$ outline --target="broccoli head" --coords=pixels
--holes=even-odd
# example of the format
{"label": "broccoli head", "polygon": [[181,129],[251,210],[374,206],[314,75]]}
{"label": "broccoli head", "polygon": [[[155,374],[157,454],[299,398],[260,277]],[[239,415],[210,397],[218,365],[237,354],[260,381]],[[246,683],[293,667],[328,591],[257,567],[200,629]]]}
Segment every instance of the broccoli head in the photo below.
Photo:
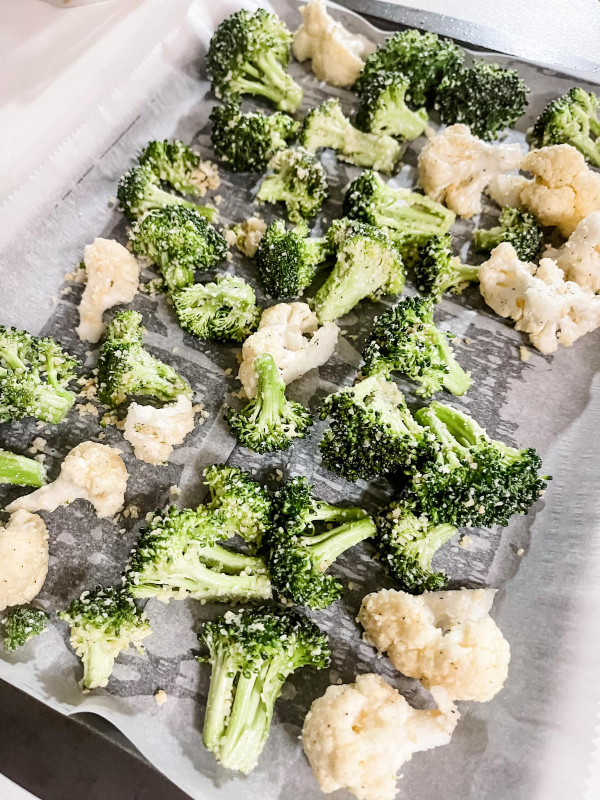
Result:
{"label": "broccoli head", "polygon": [[271,526],[273,512],[271,499],[267,490],[251,477],[248,472],[237,467],[215,464],[205,469],[204,477],[210,492],[210,502],[206,505],[218,518],[220,527],[229,535],[239,535],[248,542],[257,543]]}
{"label": "broccoli head", "polygon": [[[201,157],[181,140],[176,139],[172,141],[152,141],[147,144],[138,159],[141,165],[147,165],[160,181],[169,185],[182,194],[200,196],[205,194],[206,175],[201,166]],[[204,214],[203,208],[192,204],[189,206]]]}
{"label": "broccoli head", "polygon": [[475,62],[471,68],[462,67],[446,73],[442,79],[437,90],[435,107],[439,112],[441,121],[446,124],[462,123],[468,126],[472,134],[484,140],[496,139],[504,129],[512,126],[525,110],[529,90],[516,71],[483,60]]}
{"label": "broccoli head", "polygon": [[19,455],[6,450],[0,449],[0,485],[5,484],[23,486],[30,486],[38,488],[47,483],[46,471],[43,463],[35,459]]}
{"label": "broccoli head", "polygon": [[24,331],[0,326],[0,422],[14,421],[30,416],[49,423],[59,423],[65,418],[74,403],[75,395],[66,389],[75,375],[78,362],[50,337],[38,338]]}
{"label": "broccoli head", "polygon": [[241,278],[230,276],[220,276],[215,282],[191,285],[172,293],[173,304],[181,327],[203,340],[221,342],[241,342],[257,328],[262,310],[256,306],[256,297],[253,288]]}
{"label": "broccoli head", "polygon": [[459,258],[453,255],[451,247],[452,237],[448,234],[438,236],[433,236],[418,250],[418,257],[413,265],[415,277],[415,284],[418,290],[427,296],[435,303],[440,302],[445,292],[460,293],[468,283],[478,281],[479,267],[462,264]]}
{"label": "broccoli head", "polygon": [[312,154],[301,147],[278,151],[268,164],[273,173],[262,180],[256,198],[262,202],[272,203],[283,202],[286,206],[288,219],[296,224],[311,219],[318,214],[327,196],[328,191],[326,173],[320,161]]}
{"label": "broccoli head", "polygon": [[284,71],[289,62],[292,36],[285,24],[275,15],[259,7],[254,13],[244,10],[233,13],[218,26],[211,40],[207,56],[207,69],[216,97],[237,99],[239,95],[250,94],[267,98],[279,110],[293,113],[298,109],[303,97],[302,88]]}
{"label": "broccoli head", "polygon": [[215,106],[209,116],[213,124],[211,138],[214,151],[218,159],[234,172],[264,172],[275,153],[286,148],[289,141],[293,139],[300,127],[299,123],[286,114],[281,112],[268,115],[261,111],[242,113],[237,102],[229,102],[223,106]]}
{"label": "broccoli head", "polygon": [[227,612],[223,617],[205,623],[197,639],[208,651],[208,656],[197,659],[211,663],[210,684],[203,730],[203,743],[225,768],[248,774],[255,768],[269,734],[275,703],[288,676],[305,665],[324,670],[330,663],[330,652],[327,639],[316,624],[294,610],[270,607]]}
{"label": "broccoli head", "polygon": [[488,230],[478,229],[474,231],[473,242],[476,249],[490,252],[502,242],[508,242],[513,246],[520,260],[529,262],[534,260],[541,248],[544,237],[542,228],[535,216],[530,211],[504,207],[499,218],[499,225]]}
{"label": "broccoli head", "polygon": [[448,343],[448,335],[437,328],[433,320],[433,304],[431,300],[417,297],[409,297],[402,300],[395,306],[378,317],[370,334],[363,352],[364,365],[361,371],[368,376],[381,371],[388,375],[394,371],[402,373],[420,385],[417,393],[427,398],[443,388],[455,395],[462,395],[468,390],[472,383],[469,373],[464,371],[457,362]]}
{"label": "broccoli head", "polygon": [[396,72],[375,73],[362,94],[362,101],[355,118],[356,126],[362,131],[375,134],[383,134],[403,140],[413,141],[424,132],[428,122],[428,116],[424,107],[412,112],[406,104],[405,99],[410,87],[408,79]]}
{"label": "broccoli head", "polygon": [[180,206],[172,206],[148,213],[144,218],[133,225],[131,239],[133,252],[148,258],[159,267],[170,290],[174,291],[194,283],[194,271],[199,268],[206,270],[211,269],[225,257],[228,249],[227,242],[205,219],[194,210]]}
{"label": "broccoli head", "polygon": [[14,651],[19,647],[23,646],[30,640],[45,631],[48,619],[47,614],[43,611],[38,609],[25,606],[16,606],[9,608],[6,612],[6,616],[2,621],[4,628],[5,637],[3,643],[5,651]]}
{"label": "broccoli head", "polygon": [[258,380],[257,395],[240,411],[229,409],[226,415],[226,419],[231,429],[242,445],[260,454],[289,448],[295,438],[303,438],[312,424],[312,417],[309,411],[300,404],[287,399],[285,392],[286,386],[272,355],[266,353],[256,357],[253,364]]}
{"label": "broccoli head", "polygon": [[565,94],[549,103],[538,118],[532,130],[532,144],[538,148],[560,144],[569,144],[578,149],[591,164],[600,168],[600,97],[576,87]]}
{"label": "broccoli head", "polygon": [[82,592],[80,598],[72,601],[66,611],[59,612],[57,616],[69,624],[71,632],[70,641],[71,646],[82,660],[83,666],[82,689],[93,689],[106,686],[114,667],[115,660],[121,652],[133,646],[143,655],[142,640],[153,633],[144,613],[139,612],[131,596],[123,590],[98,587],[94,590]]}

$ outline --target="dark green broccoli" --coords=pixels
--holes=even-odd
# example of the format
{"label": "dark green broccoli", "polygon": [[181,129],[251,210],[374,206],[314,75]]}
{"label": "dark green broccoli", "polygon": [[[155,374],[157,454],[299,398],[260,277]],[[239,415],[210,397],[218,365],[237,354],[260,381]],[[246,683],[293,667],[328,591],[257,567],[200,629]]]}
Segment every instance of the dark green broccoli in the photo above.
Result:
{"label": "dark green broccoli", "polygon": [[257,200],[269,203],[285,202],[288,219],[296,224],[311,219],[318,214],[328,194],[326,172],[317,158],[302,147],[278,151],[268,164],[273,173],[262,180],[257,195]]}
{"label": "dark green broccoli", "polygon": [[446,73],[437,87],[435,107],[439,112],[441,121],[446,124],[462,123],[468,126],[472,134],[484,140],[496,139],[505,128],[511,127],[524,112],[527,102],[528,88],[515,70],[511,70],[489,62],[483,60],[475,62],[471,68],[462,67]]}
{"label": "dark green broccoli", "polygon": [[40,487],[47,482],[46,471],[43,464],[35,459],[19,455],[6,450],[0,449],[0,485],[5,484],[24,486]]}
{"label": "dark green broccoli", "polygon": [[98,398],[103,403],[115,407],[123,403],[130,397],[150,397],[163,403],[174,402],[180,394],[191,395],[191,389],[187,381],[183,378],[171,367],[153,356],[144,349],[142,342],[142,316],[138,311],[127,310],[117,314],[107,328],[98,361]]}
{"label": "dark green broccoli", "polygon": [[289,448],[295,438],[304,438],[312,423],[310,411],[300,404],[287,399],[285,392],[286,385],[273,358],[268,352],[255,358],[253,364],[258,380],[257,395],[240,411],[229,409],[226,415],[226,419],[231,429],[242,445],[260,454]]}
{"label": "dark green broccoli", "polygon": [[230,276],[221,276],[215,282],[191,285],[172,293],[173,304],[181,327],[203,340],[222,342],[241,342],[257,329],[262,310],[256,306],[256,297],[253,288],[241,278]]}
{"label": "dark green broccoli", "polygon": [[2,621],[4,628],[5,637],[3,643],[5,651],[14,651],[19,647],[23,646],[30,640],[45,631],[48,618],[45,612],[38,609],[25,606],[17,606],[7,609],[6,616]]}
{"label": "dark green broccoli", "polygon": [[255,256],[258,272],[264,288],[268,295],[276,299],[299,297],[311,283],[314,278],[319,266],[323,264],[331,253],[329,241],[326,237],[316,238],[309,238],[307,225],[301,222],[294,230],[287,230],[284,220],[276,220],[267,229],[260,241]]}
{"label": "dark green broccoli", "polygon": [[537,119],[532,132],[532,144],[539,148],[546,146],[567,143],[578,149],[591,164],[600,167],[600,97],[576,87],[565,94],[549,103]]}
{"label": "dark green broccoli", "polygon": [[459,258],[453,255],[451,247],[452,242],[450,234],[439,236],[432,236],[419,250],[418,258],[413,266],[415,275],[415,284],[418,290],[427,296],[435,303],[440,302],[445,292],[460,293],[468,283],[478,281],[479,267],[462,264]]}
{"label": "dark green broccoli", "polygon": [[170,290],[175,291],[193,283],[195,269],[207,270],[216,266],[226,255],[228,248],[226,240],[194,210],[178,206],[172,206],[148,213],[144,218],[133,225],[131,239],[133,252],[151,259],[160,269]]}
{"label": "dark green broccoli", "polygon": [[448,342],[449,335],[436,328],[433,318],[433,302],[429,299],[408,296],[376,319],[363,352],[364,365],[361,371],[367,376],[381,371],[388,375],[394,371],[402,373],[420,385],[416,393],[428,398],[443,388],[455,395],[462,395],[468,390],[472,383],[469,373],[464,371],[455,359]]}
{"label": "dark green broccoli", "polygon": [[268,606],[250,610],[230,611],[222,617],[204,623],[198,638],[201,644],[208,649],[208,655],[197,660],[211,662],[211,676],[203,732],[203,742],[223,767],[247,774],[255,768],[269,734],[275,703],[288,676],[305,665],[324,670],[330,663],[330,652],[327,639],[314,622],[295,611]]}
{"label": "dark green broccoli", "polygon": [[[207,189],[207,175],[203,169],[200,156],[180,140],[176,139],[171,141],[152,141],[147,144],[138,159],[141,164],[149,167],[157,178],[162,182],[168,184],[182,194],[197,196],[204,196]],[[202,207],[191,205],[191,207],[203,213]]]}
{"label": "dark green broccoli", "polygon": [[270,161],[277,151],[285,149],[298,131],[300,124],[284,113],[279,112],[269,115],[261,111],[242,113],[237,102],[229,102],[223,106],[215,106],[209,116],[213,124],[211,138],[214,151],[218,159],[226,164],[228,168],[235,172],[265,172]]}
{"label": "dark green broccoli", "polygon": [[300,105],[303,95],[302,88],[284,71],[289,62],[292,36],[285,24],[275,15],[261,8],[253,12],[242,10],[234,13],[219,24],[211,40],[207,56],[207,71],[212,83],[212,88],[218,98],[236,99],[240,94],[258,95],[271,101],[278,110],[294,113]]}
{"label": "dark green broccoli", "polygon": [[384,134],[366,133],[353,126],[342,110],[339,99],[330,98],[308,112],[304,120],[299,139],[300,144],[313,154],[324,148],[330,148],[336,151],[338,158],[358,166],[371,167],[385,173],[391,174],[400,158],[402,150],[400,144],[392,137]]}
{"label": "dark green broccoli", "polygon": [[266,531],[271,527],[273,511],[271,499],[267,490],[251,477],[247,471],[237,467],[215,464],[205,469],[204,477],[210,491],[210,502],[206,505],[218,518],[220,527],[229,535],[239,535],[249,543],[258,543]]}
{"label": "dark green broccoli", "polygon": [[388,135],[399,139],[412,141],[424,132],[428,122],[428,114],[423,107],[414,112],[407,107],[405,99],[410,87],[409,80],[397,72],[381,72],[373,75],[362,95],[362,101],[355,118],[356,127],[365,132]]}
{"label": "dark green broccoli", "polygon": [[38,338],[24,331],[0,326],[0,422],[14,421],[31,416],[48,423],[59,423],[65,418],[74,403],[75,395],[66,388],[74,377],[78,362],[50,337]]}
{"label": "dark green broccoli", "polygon": [[135,598],[156,597],[166,602],[171,598],[182,599],[188,596],[204,602],[236,602],[271,598],[271,585],[264,562],[259,558],[227,549],[218,543],[229,535],[221,526],[219,516],[202,506],[197,510],[187,509],[179,510],[173,506],[165,512],[157,511],[150,522],[143,528],[139,539],[132,553],[123,579],[127,591]]}
{"label": "dark green broccoli", "polygon": [[369,85],[378,73],[390,71],[400,73],[408,79],[409,83],[406,99],[410,107],[415,109],[425,105],[431,105],[440,81],[445,74],[462,64],[464,57],[464,51],[449,39],[439,38],[436,34],[412,29],[396,33],[379,46],[367,59],[364,67],[354,87],[361,97],[367,93]]}
{"label": "dark green broccoli", "polygon": [[483,251],[491,251],[502,242],[508,242],[513,246],[519,258],[523,261],[533,261],[539,252],[544,240],[543,230],[535,216],[530,211],[504,207],[499,218],[499,225],[490,229],[475,229],[473,237],[473,243],[476,249]]}
{"label": "dark green broccoli", "polygon": [[121,652],[133,645],[139,653],[143,654],[142,640],[151,634],[152,630],[144,614],[137,609],[131,596],[123,590],[98,587],[94,590],[83,592],[79,599],[73,600],[67,609],[58,613],[59,618],[67,622],[71,628],[70,645],[83,662],[83,678],[81,684],[83,689],[93,689],[107,686],[116,659]]}
{"label": "dark green broccoli", "polygon": [[314,301],[315,311],[321,323],[334,320],[345,315],[361,300],[367,297],[374,298],[386,294],[400,294],[404,288],[405,274],[401,256],[393,241],[380,229],[364,223],[347,219],[339,219],[332,224],[327,234],[331,247],[336,253],[336,262],[332,270],[316,295]]}
{"label": "dark green broccoli", "polygon": [[377,534],[375,541],[379,556],[388,571],[399,583],[402,590],[412,594],[420,594],[426,591],[438,591],[445,588],[448,579],[444,572],[437,572],[432,569],[432,559],[436,552],[453,537],[457,530],[452,524],[433,524],[424,516],[417,516],[413,505],[408,501],[393,502],[379,514],[376,520]]}
{"label": "dark green broccoli", "polygon": [[291,479],[274,497],[275,511],[274,525],[266,536],[265,557],[274,586],[286,601],[316,609],[322,609],[339,599],[343,592],[343,587],[339,580],[325,571],[344,552],[360,542],[373,536],[376,530],[374,523],[364,510],[359,508],[345,508],[312,499],[312,488],[303,477]]}

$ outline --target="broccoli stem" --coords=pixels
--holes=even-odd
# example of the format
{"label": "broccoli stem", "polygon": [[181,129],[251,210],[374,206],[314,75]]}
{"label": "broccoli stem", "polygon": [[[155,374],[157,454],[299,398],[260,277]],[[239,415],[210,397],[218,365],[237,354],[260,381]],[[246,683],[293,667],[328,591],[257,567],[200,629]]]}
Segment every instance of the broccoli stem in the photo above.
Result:
{"label": "broccoli stem", "polygon": [[443,220],[433,220],[431,210],[421,210],[413,205],[401,205],[394,196],[390,201],[387,207],[382,206],[377,208],[377,225],[391,229],[392,239],[395,230],[404,236],[413,232],[417,235],[437,234]]}
{"label": "broccoli stem", "polygon": [[72,406],[74,401],[73,395],[64,389],[54,387],[50,385],[42,385],[36,390],[35,403],[35,414],[39,420],[50,423],[58,423],[63,420]]}
{"label": "broccoli stem", "polygon": [[471,418],[450,406],[436,402],[430,404],[428,411],[430,419],[434,419],[440,423],[446,432],[445,439],[456,442],[462,448],[478,445],[483,440],[488,440],[486,432]]}
{"label": "broccoli stem", "polygon": [[13,484],[23,486],[27,486],[40,487],[46,483],[46,473],[43,464],[34,459],[14,454],[8,451],[0,450],[0,484]]}
{"label": "broccoli stem", "polygon": [[228,705],[231,701],[233,690],[235,667],[233,660],[228,655],[224,646],[219,645],[212,667],[211,676],[203,729],[203,744],[212,752],[216,752],[229,715]]}
{"label": "broccoli stem", "polygon": [[309,548],[319,564],[319,569],[323,572],[344,552],[365,539],[373,535],[375,527],[372,521],[368,516],[361,520],[348,522],[318,535],[300,538],[300,544]]}
{"label": "broccoli stem", "polygon": [[430,572],[434,555],[441,547],[453,537],[457,530],[455,526],[448,524],[439,524],[428,528],[424,536],[421,535],[412,542],[408,542],[403,549],[404,553],[407,557],[412,558],[417,562],[423,571]]}
{"label": "broccoli stem", "polygon": [[456,258],[456,264],[445,279],[440,285],[440,293],[453,290],[458,291],[466,284],[479,281],[479,266],[472,266],[463,264]]}
{"label": "broccoli stem", "polygon": [[502,237],[507,230],[501,226],[496,226],[487,230],[483,229],[477,229],[474,233],[473,240],[475,245],[478,250],[491,251],[502,241]]}
{"label": "broccoli stem", "polygon": [[182,384],[181,380],[175,381],[161,375],[159,370],[165,367],[147,352],[141,350],[130,378],[136,387],[135,393],[139,395],[150,395],[166,402],[176,399],[180,393],[189,393],[189,388]]}
{"label": "broccoli stem", "polygon": [[180,205],[195,211],[205,218],[210,222],[215,221],[218,215],[217,209],[191,202],[156,187],[152,191],[149,196],[147,201],[153,208],[160,208],[167,206]]}
{"label": "broccoli stem", "polygon": [[105,684],[106,679],[112,672],[114,666],[115,658],[114,654],[109,651],[106,642],[100,641],[89,640],[85,642],[86,646],[81,656],[82,660],[83,670],[82,687],[89,689],[96,688]]}
{"label": "broccoli stem", "polygon": [[255,57],[258,68],[247,61],[244,65],[244,71],[248,74],[249,78],[238,81],[238,88],[241,93],[257,94],[270,100],[282,111],[296,112],[302,98],[302,90],[285,71],[273,52],[268,51]]}
{"label": "broccoli stem", "polygon": [[445,334],[435,329],[435,342],[438,349],[440,361],[447,366],[448,371],[443,380],[443,385],[446,390],[456,396],[460,396],[466,393],[472,384],[472,380],[470,376],[457,362]]}
{"label": "broccoli stem", "polygon": [[256,400],[255,416],[261,426],[270,429],[277,426],[286,402],[285,390],[286,385],[273,358],[259,358],[255,359],[254,366],[258,381]]}

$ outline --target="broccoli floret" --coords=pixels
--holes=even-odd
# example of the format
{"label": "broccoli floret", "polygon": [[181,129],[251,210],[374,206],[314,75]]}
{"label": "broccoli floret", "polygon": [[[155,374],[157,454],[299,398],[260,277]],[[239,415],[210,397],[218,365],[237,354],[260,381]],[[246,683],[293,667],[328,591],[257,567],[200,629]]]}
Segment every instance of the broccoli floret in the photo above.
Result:
{"label": "broccoli floret", "polygon": [[98,360],[98,398],[103,403],[115,407],[126,401],[128,397],[150,397],[163,403],[174,402],[180,394],[191,395],[191,389],[187,381],[183,378],[171,367],[148,353],[144,348],[142,342],[142,316],[138,311],[128,310],[117,314],[113,321],[108,325]]}
{"label": "broccoli floret", "polygon": [[249,473],[237,467],[215,464],[205,469],[204,477],[210,491],[211,501],[206,505],[218,518],[221,529],[230,535],[239,535],[248,542],[258,543],[271,525],[273,512],[271,499],[267,490],[251,477]]}
{"label": "broccoli floret", "polygon": [[385,173],[392,173],[401,155],[401,146],[393,137],[382,134],[366,133],[354,127],[344,114],[337,98],[331,98],[309,112],[304,120],[299,139],[300,144],[312,153],[324,148],[330,148],[336,151],[338,158],[358,166],[371,167]]}
{"label": "broccoli floret", "polygon": [[442,79],[437,90],[435,107],[439,112],[441,121],[446,124],[462,123],[468,125],[472,134],[484,140],[496,139],[505,128],[511,127],[524,112],[526,106],[529,89],[515,71],[482,60],[475,62],[471,68],[462,67],[446,73]]}
{"label": "broccoli floret", "polygon": [[194,269],[209,270],[225,257],[228,249],[226,240],[194,210],[180,206],[172,206],[148,213],[143,219],[133,225],[131,239],[133,252],[151,259],[160,269],[170,290],[174,291],[194,283]]}
{"label": "broccoli floret", "polygon": [[6,612],[6,616],[2,621],[4,628],[5,637],[3,643],[5,651],[14,651],[19,647],[23,646],[30,640],[45,631],[48,618],[45,612],[38,609],[25,606],[17,606],[9,608]]}
{"label": "broccoli floret", "polygon": [[285,24],[275,15],[259,7],[254,13],[244,10],[232,14],[218,26],[211,40],[207,56],[207,71],[212,83],[212,88],[218,98],[236,98],[242,94],[258,95],[269,99],[279,110],[294,113],[302,102],[303,90],[285,71],[289,61],[292,36]]}
{"label": "broccoli floret", "polygon": [[432,445],[434,455],[423,462],[409,481],[409,491],[415,499],[420,512],[434,525],[445,523],[459,527],[465,525],[469,526],[488,527],[495,524],[506,525],[513,514],[525,514],[544,490],[546,477],[537,475],[542,463],[538,455],[532,448],[519,450],[492,439],[471,417],[449,406],[434,402],[429,407],[421,409],[414,415],[418,423],[428,429],[435,439]]}
{"label": "broccoli floret", "polygon": [[[201,196],[205,194],[206,173],[202,170],[200,156],[180,140],[176,139],[171,141],[152,141],[147,144],[138,159],[140,164],[148,166],[159,180],[170,185],[176,190],[183,194]],[[191,207],[203,213],[202,207],[191,205]]]}
{"label": "broccoli floret", "polygon": [[221,526],[219,516],[202,506],[197,510],[187,509],[179,510],[173,506],[165,512],[157,511],[148,525],[144,527],[133,551],[124,576],[124,583],[128,592],[135,598],[155,597],[167,603],[170,598],[182,599],[188,596],[204,602],[235,602],[271,598],[271,585],[264,562],[259,558],[224,548],[217,542],[227,538],[227,533]]}
{"label": "broccoli floret", "polygon": [[371,82],[378,73],[390,71],[400,73],[408,79],[409,83],[406,99],[412,109],[431,104],[440,81],[445,74],[464,62],[464,51],[449,39],[440,38],[434,33],[407,30],[393,34],[368,57],[354,88],[361,97],[365,95]]}
{"label": "broccoli floret", "polygon": [[539,252],[544,240],[543,230],[535,216],[530,211],[504,207],[499,218],[499,225],[488,230],[484,229],[475,229],[473,237],[473,243],[476,249],[483,251],[491,251],[502,242],[508,242],[513,246],[519,258],[523,261],[533,261]]}
{"label": "broccoli floret", "polygon": [[219,160],[226,163],[227,167],[235,172],[264,172],[275,153],[287,147],[287,143],[293,139],[301,125],[285,113],[279,112],[269,115],[261,111],[242,113],[238,103],[230,102],[223,106],[215,106],[209,116],[213,124],[211,138],[214,151]]}
{"label": "broccoli floret", "polygon": [[303,438],[312,424],[312,417],[309,411],[300,404],[287,399],[285,392],[286,385],[273,358],[268,352],[255,358],[253,364],[258,380],[257,394],[240,412],[230,408],[225,417],[231,429],[242,445],[260,454],[289,448],[295,438]]}
{"label": "broccoli floret", "polygon": [[288,219],[296,224],[311,219],[318,214],[327,196],[328,191],[326,173],[321,163],[317,158],[302,147],[278,151],[269,163],[269,167],[274,173],[264,178],[260,185],[256,198],[261,202],[274,203],[285,202]]}
{"label": "broccoli floret", "polygon": [[0,449],[0,485],[7,484],[22,486],[40,487],[47,482],[46,471],[44,465],[35,459],[15,454],[9,451]]}
{"label": "broccoli floret", "polygon": [[379,556],[388,571],[399,583],[402,590],[412,594],[420,594],[426,591],[438,591],[444,589],[448,580],[446,574],[432,570],[432,559],[436,552],[453,537],[457,529],[451,524],[433,524],[424,516],[418,516],[411,502],[401,501],[391,504],[379,514],[376,520],[377,526],[377,536],[375,541]]}
{"label": "broccoli floret", "polygon": [[435,303],[440,302],[445,292],[460,293],[468,283],[478,281],[479,267],[462,264],[459,258],[452,255],[451,242],[451,236],[447,234],[440,236],[432,236],[419,250],[418,258],[413,266],[415,275],[415,284],[418,290],[427,296]]}
{"label": "broccoli floret", "polygon": [[323,669],[330,665],[330,652],[327,639],[314,622],[295,611],[271,607],[263,607],[251,610],[230,611],[216,620],[205,622],[197,639],[208,649],[208,656],[197,660],[211,662],[211,676],[203,732],[203,743],[224,767],[247,774],[255,768],[269,733],[275,703],[288,676],[301,667],[306,666]]}
{"label": "broccoli floret", "polygon": [[550,102],[536,121],[532,133],[532,143],[536,148],[566,143],[578,149],[591,164],[600,167],[600,97],[579,88],[572,88],[569,92]]}
{"label": "broccoli floret", "polygon": [[428,123],[428,116],[425,109],[421,108],[416,111],[410,110],[406,104],[405,99],[410,85],[408,79],[399,73],[391,72],[384,72],[375,74],[368,84],[362,96],[362,101],[355,119],[356,125],[361,131],[377,134],[383,134],[404,140],[412,141],[423,133]]}
{"label": "broccoli floret", "polygon": [[311,283],[314,278],[319,266],[323,264],[330,254],[331,248],[327,237],[308,238],[308,227],[302,222],[293,230],[287,230],[284,220],[276,220],[267,229],[260,241],[255,256],[258,272],[264,288],[268,295],[276,299],[299,297]]}
{"label": "broccoli floret", "polygon": [[405,276],[401,255],[395,245],[385,232],[376,227],[353,220],[341,219],[334,222],[327,233],[327,237],[336,253],[336,262],[331,272],[317,293],[314,300],[315,311],[321,323],[334,320],[345,315],[361,300],[367,297],[375,298],[385,294],[400,294],[404,288]]}
{"label": "broccoli floret", "polygon": [[414,420],[398,387],[383,375],[377,374],[365,379],[353,387],[343,389],[325,398],[320,411],[320,419],[329,418],[330,427],[325,432],[319,445],[324,465],[330,470],[350,481],[355,481],[359,478],[370,479],[390,473],[407,469],[421,459],[426,451],[424,431]]}
{"label": "broccoli floret", "polygon": [[92,689],[106,686],[112,672],[116,657],[132,645],[137,649],[138,653],[143,654],[142,640],[153,632],[144,614],[136,608],[133,598],[123,590],[98,587],[94,590],[82,592],[80,598],[72,601],[66,611],[59,612],[57,616],[69,624],[71,630],[70,645],[83,662],[83,678],[81,684],[83,689]]}
{"label": "broccoli floret", "polygon": [[229,276],[221,276],[214,282],[189,286],[171,294],[180,326],[202,340],[221,342],[241,342],[257,329],[262,310],[256,306],[256,297],[253,288],[241,278]]}
{"label": "broccoli floret", "polygon": [[118,184],[117,195],[120,209],[130,221],[138,220],[151,211],[174,206],[178,206],[192,210],[211,221],[217,220],[218,214],[216,209],[206,206],[195,204],[162,189],[160,185],[160,181],[151,165],[147,163],[143,165],[137,165],[123,175]]}
{"label": "broccoli floret", "polygon": [[59,423],[66,417],[75,400],[75,395],[66,388],[75,375],[78,362],[50,337],[38,338],[24,331],[0,326],[0,422],[14,421],[30,416],[49,423]]}
{"label": "broccoli floret", "polygon": [[314,609],[322,609],[339,599],[343,592],[343,586],[335,577],[325,573],[330,565],[344,552],[358,543],[373,536],[376,530],[374,523],[362,508],[344,508],[315,500],[311,496],[312,488],[304,478],[298,477],[291,480],[275,494],[275,522],[266,539],[265,556],[273,583],[281,595],[288,601]]}
{"label": "broccoli floret", "polygon": [[362,371],[367,376],[381,371],[388,375],[394,371],[402,373],[420,385],[417,393],[427,398],[443,388],[455,395],[462,395],[468,390],[472,383],[469,373],[464,371],[455,359],[448,342],[449,335],[437,328],[433,320],[433,304],[431,300],[417,297],[409,297],[402,300],[394,307],[377,318],[370,334],[363,354],[364,364]]}

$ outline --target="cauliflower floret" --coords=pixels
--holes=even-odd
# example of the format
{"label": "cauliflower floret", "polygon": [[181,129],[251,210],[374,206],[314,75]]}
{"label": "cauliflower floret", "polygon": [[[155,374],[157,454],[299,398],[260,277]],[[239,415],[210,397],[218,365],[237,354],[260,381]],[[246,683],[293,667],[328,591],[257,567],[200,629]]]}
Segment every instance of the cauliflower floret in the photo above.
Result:
{"label": "cauliflower floret", "polygon": [[521,175],[507,174],[502,173],[493,177],[489,183],[485,191],[488,196],[501,207],[515,208],[521,210],[525,208],[521,198],[521,191],[525,185],[531,182],[530,180]]}
{"label": "cauliflower floret", "polygon": [[386,651],[394,666],[406,676],[420,680],[425,687],[441,686],[452,700],[490,701],[501,689],[507,677],[510,658],[510,647],[489,613],[495,593],[493,589],[461,590],[456,591],[428,592],[416,597],[401,591],[383,590],[366,596],[363,600],[358,618],[365,630],[365,638],[380,651]]}
{"label": "cauliflower floret", "polygon": [[[286,385],[293,382],[310,370],[326,363],[333,353],[340,330],[335,323],[328,322],[319,328],[318,319],[306,303],[295,302],[278,304],[264,311],[257,331],[245,340],[242,350],[242,361],[238,376],[248,397],[254,397],[257,390],[257,379],[253,364],[256,357],[265,353],[271,354],[281,372]],[[309,339],[304,335],[311,333],[313,337]]]}
{"label": "cauliflower floret", "polygon": [[510,243],[502,243],[492,251],[490,259],[481,266],[479,271],[480,291],[486,303],[502,317],[509,317],[516,322],[515,329],[529,334],[531,342],[541,353],[548,354],[555,352],[559,343],[569,347],[580,337],[600,326],[600,298],[586,291],[573,281],[565,281],[563,272],[551,258],[542,258],[538,267],[521,261]]}
{"label": "cauliflower floret", "polygon": [[237,249],[249,258],[253,258],[255,254],[261,239],[267,228],[266,222],[261,217],[252,216],[243,222],[225,230],[224,236],[229,245],[237,247]]}
{"label": "cauliflower floret", "polygon": [[429,139],[419,155],[418,166],[420,183],[427,195],[437,202],[442,202],[458,215],[467,218],[482,211],[481,194],[495,175],[519,168],[522,156],[519,144],[495,145],[486,143],[471,134],[468,126],[457,124],[448,127],[441,133]]}
{"label": "cauliflower floret", "polygon": [[122,509],[128,477],[127,471],[118,450],[102,444],[91,442],[84,442],[75,447],[64,459],[59,477],[52,483],[46,485],[37,490],[14,501],[5,509],[11,513],[20,509],[33,512],[41,510],[53,511],[61,505],[67,505],[77,499],[85,499],[93,505],[99,518],[111,517]]}
{"label": "cauliflower floret", "polygon": [[580,287],[595,293],[600,292],[600,210],[589,215],[582,220],[568,240],[558,253],[556,260],[559,268],[563,270],[567,279],[576,282]]}
{"label": "cauliflower floret", "polygon": [[569,237],[581,221],[590,214],[600,210],[600,173],[592,171],[587,165],[583,155],[569,144],[559,144],[531,151],[522,159],[521,170],[532,172],[534,179],[523,185],[520,194],[521,200],[527,208],[534,213],[542,225],[557,227],[562,236]]}
{"label": "cauliflower floret", "polygon": [[375,44],[361,34],[352,34],[328,14],[323,0],[313,0],[306,6],[300,8],[303,18],[303,23],[295,33],[292,48],[293,53],[297,60],[301,62],[312,58],[312,70],[316,77],[330,85],[348,87],[355,83],[364,65],[363,59],[375,50]]}
{"label": "cauliflower floret", "polygon": [[460,714],[442,689],[431,689],[438,706],[438,710],[418,710],[411,707],[403,696],[377,674],[358,675],[354,684],[329,686],[324,695],[313,702],[304,722],[302,740],[306,755],[323,792],[328,793],[344,788],[361,800],[393,800],[396,795],[396,776],[402,765],[411,759],[413,753],[430,749],[449,743]]}
{"label": "cauliflower floret", "polygon": [[87,284],[79,306],[80,324],[76,330],[81,340],[95,343],[99,341],[104,331],[102,316],[104,311],[118,304],[127,304],[132,302],[138,289],[140,268],[135,258],[123,245],[113,240],[98,238],[91,245],[87,245],[84,250],[84,260],[87,276]]}
{"label": "cauliflower floret", "polygon": [[9,606],[21,605],[31,602],[41,590],[47,574],[49,557],[48,548],[48,533],[44,521],[37,515],[24,510],[19,510],[11,516],[6,527],[0,527],[0,612]]}
{"label": "cauliflower floret", "polygon": [[175,403],[159,408],[132,403],[129,408],[124,427],[124,437],[133,445],[136,458],[151,464],[158,465],[166,462],[175,445],[181,444],[184,440],[186,435],[194,429],[194,413],[192,403],[189,397],[180,395]]}

